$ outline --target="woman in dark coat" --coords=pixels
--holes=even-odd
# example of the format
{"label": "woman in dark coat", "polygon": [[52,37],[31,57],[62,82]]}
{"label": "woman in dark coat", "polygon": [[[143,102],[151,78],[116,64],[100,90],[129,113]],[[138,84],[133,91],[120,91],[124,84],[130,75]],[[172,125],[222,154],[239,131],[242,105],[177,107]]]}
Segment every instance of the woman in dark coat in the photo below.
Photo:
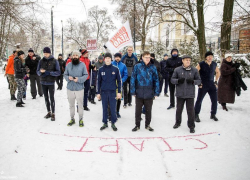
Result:
{"label": "woman in dark coat", "polygon": [[234,64],[232,62],[232,55],[230,54],[226,54],[225,57],[227,58],[223,59],[223,61],[220,69],[221,73],[221,76],[219,80],[218,87],[218,101],[222,106],[223,110],[229,111],[228,110],[226,106],[226,103],[232,103],[232,105],[235,101],[235,90],[233,85],[233,81],[234,79],[233,74],[236,69],[234,66]]}

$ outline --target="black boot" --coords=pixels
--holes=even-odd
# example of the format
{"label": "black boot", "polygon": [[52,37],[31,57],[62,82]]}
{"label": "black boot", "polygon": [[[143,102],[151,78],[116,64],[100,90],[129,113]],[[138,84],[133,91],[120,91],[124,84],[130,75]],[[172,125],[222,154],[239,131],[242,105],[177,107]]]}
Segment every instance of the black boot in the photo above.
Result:
{"label": "black boot", "polygon": [[24,100],[21,100],[21,104],[26,104],[22,101]]}
{"label": "black boot", "polygon": [[91,100],[92,105],[93,104],[97,104],[96,103],[94,100]]}
{"label": "black boot", "polygon": [[177,129],[179,127],[181,127],[179,126],[181,125],[176,123],[173,127],[175,129]]}
{"label": "black boot", "polygon": [[194,128],[190,128],[190,133],[195,133],[195,129]]}
{"label": "black boot", "polygon": [[218,121],[218,118],[214,115],[216,114],[211,114],[210,119],[213,119],[214,121]]}
{"label": "black boot", "polygon": [[198,114],[195,114],[195,122],[200,122],[200,119]]}
{"label": "black boot", "polygon": [[86,111],[90,111],[90,109],[86,106],[84,106],[84,110]]}
{"label": "black boot", "polygon": [[16,107],[25,107],[20,103],[22,102],[17,102],[16,105]]}
{"label": "black boot", "polygon": [[223,110],[228,111],[228,110],[226,106],[227,105],[222,105]]}
{"label": "black boot", "polygon": [[16,95],[11,95],[11,100],[17,100],[15,96]]}

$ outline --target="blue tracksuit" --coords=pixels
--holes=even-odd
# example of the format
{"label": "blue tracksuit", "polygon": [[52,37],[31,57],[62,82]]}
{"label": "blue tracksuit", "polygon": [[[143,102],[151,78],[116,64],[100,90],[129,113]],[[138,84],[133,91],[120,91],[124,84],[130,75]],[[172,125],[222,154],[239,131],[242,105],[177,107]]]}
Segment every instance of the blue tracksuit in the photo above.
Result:
{"label": "blue tracksuit", "polygon": [[116,90],[118,87],[118,93],[121,93],[121,78],[119,69],[111,64],[112,65],[105,65],[100,68],[98,72],[98,77],[97,94],[101,94],[103,110],[103,123],[107,124],[108,115],[107,111],[108,107],[108,105],[110,106],[111,116],[111,122],[114,123],[115,123],[117,119],[116,112]]}
{"label": "blue tracksuit", "polygon": [[216,114],[217,112],[217,89],[214,83],[214,78],[215,72],[217,65],[218,64],[213,61],[210,66],[204,61],[203,61],[199,63],[200,67],[200,75],[202,82],[202,88],[200,88],[199,87],[197,100],[195,104],[195,114],[199,114],[201,109],[201,105],[204,98],[207,92],[209,95],[212,103],[211,110],[211,114]]}

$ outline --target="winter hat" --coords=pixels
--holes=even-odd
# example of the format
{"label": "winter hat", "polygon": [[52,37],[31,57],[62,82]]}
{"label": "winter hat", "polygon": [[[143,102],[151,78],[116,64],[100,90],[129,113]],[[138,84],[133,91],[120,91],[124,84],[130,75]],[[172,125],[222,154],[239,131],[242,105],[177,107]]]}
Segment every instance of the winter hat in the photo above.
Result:
{"label": "winter hat", "polygon": [[13,53],[14,54],[18,51],[14,50]]}
{"label": "winter hat", "polygon": [[164,58],[166,56],[168,56],[168,54],[164,54]]}
{"label": "winter hat", "polygon": [[116,57],[120,57],[121,59],[121,54],[119,53],[117,53],[113,56]]}
{"label": "winter hat", "polygon": [[51,55],[51,49],[49,47],[45,47],[43,50],[43,53],[50,53]]}
{"label": "winter hat", "polygon": [[111,53],[108,52],[107,54],[106,52],[104,58],[109,57],[112,59],[112,57]]}
{"label": "winter hat", "polygon": [[60,56],[62,56],[62,54],[57,55]]}
{"label": "winter hat", "polygon": [[33,52],[34,53],[33,49],[31,48],[27,51],[29,52]]}
{"label": "winter hat", "polygon": [[177,51],[177,55],[179,53],[178,49],[174,48],[171,50],[171,56],[173,52],[173,51]]}
{"label": "winter hat", "polygon": [[80,56],[80,53],[77,51],[73,51],[72,53],[72,57],[74,55]]}
{"label": "winter hat", "polygon": [[210,51],[209,51],[205,53],[205,58],[208,56],[212,55],[213,57],[213,53]]}
{"label": "winter hat", "polygon": [[98,58],[98,60],[103,60],[104,58],[101,54]]}
{"label": "winter hat", "polygon": [[81,49],[79,50],[83,56],[85,54],[89,52],[85,49]]}
{"label": "winter hat", "polygon": [[192,57],[188,55],[184,55],[183,54],[182,59],[188,58],[192,59]]}
{"label": "winter hat", "polygon": [[155,54],[153,53],[150,54],[151,57],[155,58]]}
{"label": "winter hat", "polygon": [[225,58],[229,57],[233,57],[233,54],[229,53],[227,54],[225,54]]}
{"label": "winter hat", "polygon": [[18,56],[22,55],[23,54],[25,53],[21,50],[19,51],[18,52]]}

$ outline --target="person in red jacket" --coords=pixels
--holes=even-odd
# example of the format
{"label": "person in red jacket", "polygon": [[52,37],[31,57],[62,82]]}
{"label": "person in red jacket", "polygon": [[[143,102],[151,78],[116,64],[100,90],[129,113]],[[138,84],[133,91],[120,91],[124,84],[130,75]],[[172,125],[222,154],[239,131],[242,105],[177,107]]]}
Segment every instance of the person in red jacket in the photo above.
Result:
{"label": "person in red jacket", "polygon": [[79,50],[82,55],[81,55],[79,60],[85,64],[88,74],[87,80],[84,83],[84,97],[83,102],[84,110],[88,111],[90,110],[87,105],[88,101],[88,94],[90,87],[90,72],[92,68],[90,60],[88,58],[88,51],[85,49],[81,49]]}
{"label": "person in red jacket", "polygon": [[15,71],[14,70],[14,59],[17,55],[17,51],[15,50],[14,50],[12,55],[9,56],[7,65],[5,71],[5,76],[7,75],[8,80],[10,85],[10,88],[11,100],[17,100],[15,96],[15,93],[17,89],[17,85],[14,78]]}

